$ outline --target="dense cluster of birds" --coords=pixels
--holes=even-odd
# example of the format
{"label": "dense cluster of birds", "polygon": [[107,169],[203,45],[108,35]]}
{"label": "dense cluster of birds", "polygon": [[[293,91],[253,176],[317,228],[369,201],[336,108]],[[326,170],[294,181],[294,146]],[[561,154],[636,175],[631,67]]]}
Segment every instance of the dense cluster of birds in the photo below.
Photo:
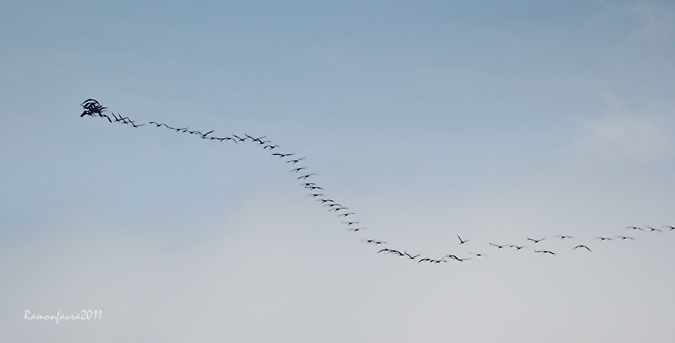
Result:
{"label": "dense cluster of birds", "polygon": [[[258,137],[244,133],[239,135],[221,136],[214,135],[215,130],[206,131],[192,130],[187,127],[175,127],[159,122],[137,123],[127,117],[110,112],[110,116],[106,113],[107,107],[102,106],[96,99],[87,99],[81,105],[84,110],[79,117],[87,116],[105,118],[111,123],[120,123],[135,128],[148,125],[153,127],[166,129],[181,133],[192,135],[204,140],[223,142],[242,143],[254,143],[289,165],[289,173],[295,173],[300,186],[307,192],[307,196],[319,203],[326,210],[334,213],[349,232],[359,232],[366,231],[367,227],[357,220],[357,214],[348,207],[326,195],[324,188],[313,182],[313,178],[317,173],[309,171],[309,167],[303,165],[306,158],[289,152],[281,152],[281,146],[262,136]],[[556,235],[558,236],[536,238],[526,237],[518,244],[509,243],[507,244],[490,242],[473,250],[486,249],[497,250],[532,251],[537,254],[555,256],[560,251],[560,247],[555,251],[544,248],[543,241],[553,240],[571,242],[565,249],[569,251],[581,251],[587,253],[592,252],[593,243],[583,242],[569,235]],[[481,258],[490,256],[484,251],[480,252],[469,251],[466,256],[459,257],[456,253],[434,258],[425,257],[420,254],[412,254],[404,250],[379,247],[389,244],[385,241],[371,238],[361,240],[365,243],[378,247],[377,253],[401,257],[417,263],[428,263],[435,264],[470,261],[474,258]],[[658,233],[671,232],[675,231],[675,226],[663,225],[658,228],[650,226],[629,226],[624,228],[633,232]],[[616,235],[610,237],[601,236],[591,237],[594,243],[637,240],[634,236]],[[462,246],[469,243],[471,239],[463,238],[457,235],[457,245]]]}

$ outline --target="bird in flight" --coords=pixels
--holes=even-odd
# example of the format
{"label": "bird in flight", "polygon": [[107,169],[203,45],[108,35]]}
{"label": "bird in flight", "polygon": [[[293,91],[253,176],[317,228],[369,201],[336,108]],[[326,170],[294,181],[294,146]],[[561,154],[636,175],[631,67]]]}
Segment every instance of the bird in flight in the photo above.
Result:
{"label": "bird in flight", "polygon": [[526,238],[526,239],[531,241],[535,243],[535,244],[540,242],[544,240],[545,238],[540,239],[536,239]]}
{"label": "bird in flight", "polygon": [[659,232],[663,232],[662,230],[658,229],[648,226],[646,226],[649,230],[650,228],[650,232],[655,232],[655,231]]}
{"label": "bird in flight", "polygon": [[498,248],[499,249],[505,248],[504,247],[504,245],[499,245],[491,243],[489,243],[489,244]]}
{"label": "bird in flight", "polygon": [[305,157],[304,157],[297,159],[292,159],[285,162],[287,163],[291,163],[295,164],[299,162],[300,161],[305,159]]}
{"label": "bird in flight", "polygon": [[461,245],[469,241],[469,239],[463,240],[462,239],[458,234],[457,237],[458,238],[460,242],[459,244]]}
{"label": "bird in flight", "polygon": [[595,239],[598,239],[602,241],[608,240],[612,241],[610,240],[614,240],[612,238],[604,237],[595,237]]}
{"label": "bird in flight", "polygon": [[299,180],[301,180],[309,178],[310,176],[317,175],[317,173],[311,173],[309,174],[303,175],[297,178]]}
{"label": "bird in flight", "polygon": [[537,250],[534,252],[539,253],[547,254],[556,255],[554,252],[547,250]]}
{"label": "bird in flight", "polygon": [[419,256],[420,256],[420,254],[414,255],[415,256],[408,254],[410,253],[404,252],[407,257],[411,260],[413,260]]}
{"label": "bird in flight", "polygon": [[405,255],[401,252],[397,250],[393,249],[384,248],[377,252],[379,253],[383,252],[388,253],[392,253],[396,254],[400,256],[404,256]]}
{"label": "bird in flight", "polygon": [[350,221],[346,222],[340,222],[349,226],[357,224],[359,224],[359,222],[355,222]]}
{"label": "bird in flight", "polygon": [[635,240],[635,238],[627,236],[617,236],[614,238],[620,238],[622,240],[626,240],[628,239]]}
{"label": "bird in flight", "polygon": [[573,250],[577,249],[578,248],[582,248],[587,249],[590,253],[591,249],[585,245],[578,245],[574,247]]}
{"label": "bird in flight", "polygon": [[573,239],[573,237],[571,236],[563,235],[559,235],[555,237],[559,237],[561,240],[566,239]]}

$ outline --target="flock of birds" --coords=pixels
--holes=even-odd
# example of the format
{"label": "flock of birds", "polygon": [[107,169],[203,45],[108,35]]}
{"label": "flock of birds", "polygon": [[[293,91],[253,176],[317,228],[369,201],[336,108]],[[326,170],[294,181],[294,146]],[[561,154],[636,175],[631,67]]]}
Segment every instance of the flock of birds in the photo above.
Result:
{"label": "flock of birds", "polygon": [[[302,163],[306,158],[297,156],[293,153],[287,153],[281,152],[281,147],[270,140],[266,140],[266,136],[255,137],[248,134],[232,135],[219,137],[214,134],[215,130],[204,132],[183,127],[173,127],[163,123],[151,121],[147,123],[137,123],[127,117],[110,112],[110,117],[106,112],[107,108],[103,106],[95,99],[87,99],[81,105],[84,110],[79,117],[87,116],[105,118],[111,123],[120,123],[136,128],[147,125],[153,127],[166,129],[195,136],[203,140],[238,143],[253,143],[258,145],[264,150],[270,152],[272,156],[277,157],[290,167],[289,173],[295,173],[300,187],[307,191],[307,196],[319,203],[328,211],[334,213],[347,230],[353,232],[367,231],[367,227],[357,220],[357,214],[344,205],[332,199],[325,194],[325,190],[315,182],[311,182],[318,173],[308,172],[309,168]],[[489,242],[481,248],[497,251],[502,250],[511,250],[515,251],[530,250],[538,254],[555,256],[558,250],[554,251],[549,248],[544,248],[542,242],[554,240],[570,242],[575,242],[564,248],[569,251],[581,251],[587,253],[594,251],[588,246],[592,243],[579,244],[572,235],[558,235],[550,237],[535,238],[525,237],[522,244],[508,244]],[[388,242],[376,239],[361,239],[364,243],[379,247],[378,253],[401,257],[417,263],[428,263],[435,264],[470,261],[474,258],[481,258],[490,256],[484,251],[480,252],[469,251],[466,256],[459,257],[456,253],[434,258],[425,257],[420,254],[411,254],[404,250],[384,247]],[[633,232],[662,233],[675,231],[675,226],[663,225],[661,229],[650,226],[631,226],[624,228]],[[592,238],[593,242],[631,241],[637,239],[632,236],[616,235],[611,237],[597,236]],[[457,236],[458,245],[463,246],[472,240]]]}

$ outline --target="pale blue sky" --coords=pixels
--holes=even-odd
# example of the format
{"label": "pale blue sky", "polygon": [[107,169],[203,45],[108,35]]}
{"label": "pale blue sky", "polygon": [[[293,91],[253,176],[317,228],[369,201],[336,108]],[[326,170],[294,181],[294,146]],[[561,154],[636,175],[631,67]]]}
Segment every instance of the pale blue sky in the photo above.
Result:
{"label": "pale blue sky", "polygon": [[[276,2],[57,2],[0,3],[0,274],[0,341],[78,341],[379,342],[492,342],[505,341],[598,342],[673,341],[668,319],[675,317],[672,272],[674,234],[644,234],[635,241],[599,246],[594,236],[625,234],[627,225],[674,225],[672,191],[675,168],[675,5],[668,1]],[[285,164],[255,146],[214,143],[149,127],[134,129],[80,116],[79,102],[94,97],[114,112],[145,122],[152,120],[224,135],[246,133],[266,136],[289,152],[307,157],[305,164],[330,196],[349,206],[368,229],[363,235],[348,232],[341,222],[307,197]],[[491,256],[461,264],[423,265],[379,254],[360,239],[376,237],[390,242],[390,246],[431,256],[479,251]],[[102,322],[39,323],[22,320],[24,309],[43,314],[96,308],[105,311]],[[549,248],[564,252],[548,260],[530,250],[522,254],[492,250],[488,242],[521,244],[530,236],[549,237]],[[551,237],[568,233],[595,247],[591,255],[576,255]],[[473,239],[468,247],[457,245],[456,234]]]}

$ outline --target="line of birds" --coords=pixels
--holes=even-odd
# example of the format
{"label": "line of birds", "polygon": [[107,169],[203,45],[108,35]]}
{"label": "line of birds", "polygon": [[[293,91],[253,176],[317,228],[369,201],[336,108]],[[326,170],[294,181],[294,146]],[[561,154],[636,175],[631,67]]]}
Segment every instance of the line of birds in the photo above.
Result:
{"label": "line of birds", "polygon": [[[282,147],[269,140],[265,140],[266,136],[255,137],[248,134],[218,137],[214,135],[215,130],[204,132],[197,130],[192,130],[187,127],[173,127],[164,123],[149,121],[147,125],[172,130],[178,133],[185,133],[196,136],[202,139],[212,141],[240,143],[252,142],[271,152],[271,156],[278,157],[286,163],[293,166],[288,173],[295,173],[297,181],[303,181],[298,185],[308,191],[307,196],[320,203],[329,212],[334,212],[339,219],[345,219],[339,223],[346,226],[348,231],[359,232],[367,230],[366,226],[362,225],[360,221],[352,220],[357,214],[342,204],[326,196],[322,187],[309,180],[318,174],[308,172],[309,167],[305,166],[295,167],[299,162],[306,161],[305,157],[298,157],[293,153],[276,152]],[[468,261],[475,257],[489,257],[486,253],[471,252],[467,254],[473,257],[460,257],[455,254],[447,254],[440,258],[420,257],[422,254],[411,254],[404,250],[382,248],[377,252],[404,258],[421,263],[441,264],[449,261],[462,262]],[[112,119],[106,113],[107,107],[102,106],[97,100],[89,98],[80,104],[84,110],[79,117],[87,116],[105,118],[111,123],[121,123],[136,128],[146,125],[136,123],[128,117],[111,113]],[[675,226],[663,225],[663,229],[646,226],[642,227],[630,226],[625,228],[636,231],[653,232],[675,231]],[[516,251],[530,248],[529,246],[513,244],[498,244],[490,242],[487,244],[497,249],[512,249]],[[599,241],[635,240],[635,237],[618,235],[613,237],[599,236],[592,238]],[[385,241],[374,239],[362,239],[363,242],[377,246],[389,244]],[[549,237],[539,238],[526,237],[525,240],[536,246]],[[570,251],[583,250],[591,252],[591,248],[586,244],[576,244]],[[534,253],[556,256],[555,251],[543,249],[533,249]],[[576,239],[569,235],[558,235],[550,237],[565,241]],[[464,239],[457,234],[460,246],[467,244],[472,239]]]}

